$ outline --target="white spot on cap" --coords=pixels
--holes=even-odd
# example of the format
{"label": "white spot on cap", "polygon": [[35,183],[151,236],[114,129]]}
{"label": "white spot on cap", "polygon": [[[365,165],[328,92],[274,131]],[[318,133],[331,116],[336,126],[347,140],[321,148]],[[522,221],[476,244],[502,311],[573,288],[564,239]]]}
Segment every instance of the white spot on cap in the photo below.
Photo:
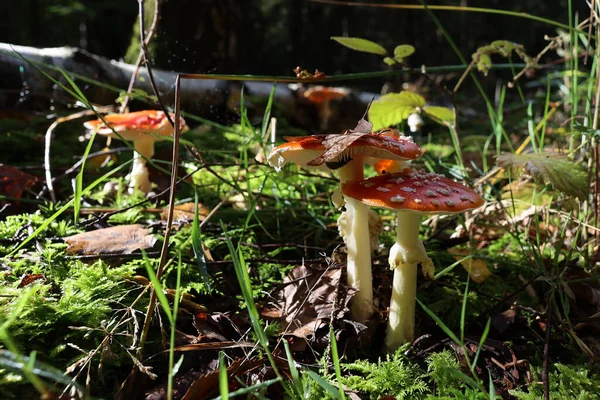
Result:
{"label": "white spot on cap", "polygon": [[415,198],[414,201],[415,203],[420,204],[422,203],[422,200],[418,198]]}
{"label": "white spot on cap", "polygon": [[417,182],[413,182],[413,186],[418,187],[424,186],[423,185],[423,183],[416,181]]}
{"label": "white spot on cap", "polygon": [[390,198],[391,203],[392,202],[399,203],[403,203],[405,201],[405,197],[398,195],[396,195]]}
{"label": "white spot on cap", "polygon": [[388,182],[391,183],[395,183],[399,184],[404,182],[404,179],[400,177],[394,177],[396,178],[392,178],[388,179]]}
{"label": "white spot on cap", "polygon": [[447,196],[451,194],[451,193],[448,189],[442,188],[436,188],[436,190],[437,192]]}
{"label": "white spot on cap", "polygon": [[375,186],[375,183],[371,182],[366,182],[368,183],[363,183],[365,187],[369,188]]}
{"label": "white spot on cap", "polygon": [[466,195],[461,195],[460,198],[461,200],[466,201],[470,201],[471,199]]}
{"label": "white spot on cap", "polygon": [[440,204],[440,202],[439,201],[434,199],[434,200],[431,201],[432,204],[436,206],[439,206]]}
{"label": "white spot on cap", "polygon": [[416,193],[416,189],[408,187],[401,187],[400,189],[408,193]]}
{"label": "white spot on cap", "polygon": [[451,200],[446,200],[445,202],[449,207],[453,207],[455,206],[455,202]]}
{"label": "white spot on cap", "polygon": [[387,192],[391,191],[391,189],[384,187],[377,187],[376,190],[383,192]]}
{"label": "white spot on cap", "polygon": [[425,193],[426,196],[431,197],[437,197],[437,195],[434,191],[430,190],[426,190]]}

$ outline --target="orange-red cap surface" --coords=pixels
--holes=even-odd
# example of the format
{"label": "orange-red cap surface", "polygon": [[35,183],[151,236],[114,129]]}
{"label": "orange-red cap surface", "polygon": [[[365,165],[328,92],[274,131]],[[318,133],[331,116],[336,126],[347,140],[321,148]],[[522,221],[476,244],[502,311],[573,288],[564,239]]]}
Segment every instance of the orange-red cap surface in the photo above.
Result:
{"label": "orange-red cap surface", "polygon": [[413,211],[425,214],[450,214],[462,212],[477,208],[484,204],[484,200],[472,189],[436,173],[407,169],[402,172],[378,176],[362,181],[350,182],[343,185],[341,190],[344,194],[369,205],[404,211]]}
{"label": "orange-red cap surface", "polygon": [[319,85],[311,87],[304,92],[304,97],[310,101],[314,103],[324,103],[322,102],[343,98],[350,92],[344,88],[331,87],[327,87]]}
{"label": "orange-red cap surface", "polygon": [[[150,133],[162,135],[172,135],[173,130],[164,112],[157,110],[145,110],[136,112],[121,114],[113,114],[107,115],[103,118],[111,127],[123,137],[128,140],[135,140],[140,137],[139,133]],[[93,130],[98,130],[98,134],[114,136],[112,129],[105,124],[101,119],[84,122],[84,126],[88,129]],[[182,132],[187,130],[187,126],[183,118],[180,118],[180,125]],[[174,120],[174,113],[170,115]]]}

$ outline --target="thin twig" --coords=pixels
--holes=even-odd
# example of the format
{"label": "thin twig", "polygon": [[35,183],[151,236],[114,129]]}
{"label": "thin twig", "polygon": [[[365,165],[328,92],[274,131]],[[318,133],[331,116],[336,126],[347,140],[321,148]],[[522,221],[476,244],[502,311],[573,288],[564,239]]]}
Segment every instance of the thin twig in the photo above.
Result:
{"label": "thin twig", "polygon": [[[174,126],[173,154],[172,159],[171,182],[168,214],[163,244],[158,268],[156,274],[157,279],[160,280],[164,269],[169,248],[169,242],[174,211],[175,199],[175,191],[177,183],[177,173],[179,154],[180,123]],[[140,339],[138,350],[136,356],[140,360],[142,357],[144,344],[147,337],[156,302],[156,295],[155,288],[152,286],[150,299]],[[180,114],[180,102],[181,98],[180,91],[180,76],[178,75],[175,82],[175,119],[179,122]]]}
{"label": "thin twig", "polygon": [[[161,109],[165,114],[171,126],[175,128],[175,124],[170,115],[164,104],[158,91],[157,87],[152,71],[151,65],[149,60],[148,51],[145,40],[144,10],[144,0],[138,0],[139,7],[140,35],[140,45],[141,47],[145,65],[147,69],[148,77],[152,88]],[[179,75],[176,77],[176,81],[180,79]],[[179,122],[179,118],[177,121]]]}
{"label": "thin twig", "polygon": [[[129,94],[133,91],[133,87],[144,55],[144,51],[141,44],[140,47],[140,51],[134,67],[134,70],[131,76],[127,91],[127,94]],[[146,48],[149,44],[156,30],[159,13],[159,0],[155,0],[155,7],[153,19],[151,26],[145,40]],[[122,105],[118,113],[124,113],[127,108],[131,96],[127,95],[124,100]],[[140,18],[143,18],[143,15],[140,15]]]}
{"label": "thin twig", "polygon": [[85,116],[94,115],[97,113],[107,112],[112,110],[114,106],[105,106],[103,107],[99,107],[94,110],[87,110],[79,112],[63,117],[57,118],[49,127],[46,132],[45,137],[44,166],[45,171],[46,185],[52,202],[56,202],[56,197],[53,185],[53,181],[51,172],[50,147],[51,149],[52,134],[54,130],[60,123],[69,121],[80,118]]}

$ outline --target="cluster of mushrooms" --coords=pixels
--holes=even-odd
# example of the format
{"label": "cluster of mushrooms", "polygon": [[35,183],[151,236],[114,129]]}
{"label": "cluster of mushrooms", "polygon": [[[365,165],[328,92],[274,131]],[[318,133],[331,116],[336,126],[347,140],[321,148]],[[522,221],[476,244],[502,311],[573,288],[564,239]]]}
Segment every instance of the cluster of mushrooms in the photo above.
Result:
{"label": "cluster of mushrooms", "polygon": [[[357,291],[351,302],[351,313],[356,320],[364,322],[375,313],[371,268],[371,253],[377,242],[376,233],[369,227],[375,213],[368,207],[383,207],[397,211],[397,229],[396,242],[390,250],[389,263],[394,272],[393,284],[387,331],[385,342],[387,349],[391,351],[414,339],[414,329],[417,269],[419,263],[426,278],[433,279],[434,267],[419,237],[420,218],[425,214],[453,214],[471,210],[483,205],[483,199],[472,189],[436,173],[413,170],[409,166],[410,161],[421,157],[422,151],[412,139],[401,135],[393,128],[371,133],[371,125],[362,119],[357,127],[340,135],[318,135],[284,138],[288,141],[273,149],[268,158],[268,163],[278,171],[287,163],[295,163],[299,166],[339,172],[341,197],[333,195],[334,204],[345,209],[338,221],[338,227],[347,247],[347,285]],[[108,115],[101,119],[85,122],[85,127],[102,135],[131,141],[135,150],[132,171],[128,176],[131,191],[139,190],[147,194],[152,187],[145,162],[154,156],[154,143],[162,138],[173,134],[173,127],[164,111],[147,110],[133,113]],[[368,179],[364,177],[364,164],[371,164],[380,175]],[[188,129],[182,117],[179,122],[182,133]]]}
{"label": "cluster of mushrooms", "polygon": [[[427,279],[433,279],[434,267],[419,237],[420,217],[425,214],[455,214],[480,207],[485,202],[474,190],[439,174],[411,169],[408,163],[422,156],[422,151],[410,137],[402,136],[394,128],[375,132],[366,131],[358,128],[339,135],[319,135],[284,138],[288,141],[273,149],[267,161],[278,171],[287,163],[294,163],[306,168],[316,168],[327,171],[338,170],[343,201],[334,199],[334,204],[346,207],[339,227],[347,249],[347,285],[357,291],[351,301],[351,311],[353,318],[360,322],[367,320],[374,312],[371,266],[372,239],[369,228],[369,207],[383,207],[397,211],[397,229],[396,242],[390,250],[389,263],[394,272],[393,286],[385,344],[389,352],[414,339],[414,329],[417,276],[417,267],[420,263],[424,274]],[[365,179],[363,166],[367,163],[371,164],[381,175]]]}

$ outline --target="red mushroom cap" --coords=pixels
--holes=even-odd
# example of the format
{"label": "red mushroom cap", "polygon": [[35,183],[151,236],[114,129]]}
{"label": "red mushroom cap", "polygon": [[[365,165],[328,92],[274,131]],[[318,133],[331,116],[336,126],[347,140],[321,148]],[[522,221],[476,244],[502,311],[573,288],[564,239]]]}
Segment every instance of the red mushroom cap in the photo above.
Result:
{"label": "red mushroom cap", "polygon": [[345,183],[341,188],[344,194],[371,206],[383,207],[400,211],[412,211],[425,214],[454,214],[477,208],[484,204],[484,200],[472,189],[436,173],[407,169],[402,172],[378,176],[362,181]]}
{"label": "red mushroom cap", "polygon": [[[173,129],[163,111],[153,110],[146,110],[136,112],[121,114],[113,114],[107,115],[103,118],[108,124],[126,140],[135,140],[140,137],[142,133],[150,133],[168,136],[173,135]],[[112,129],[105,124],[101,119],[84,122],[84,126],[88,129],[93,130],[98,130],[98,134],[104,135],[115,136]],[[180,126],[182,133],[188,129],[184,119],[180,117]],[[174,114],[170,115],[174,120]]]}
{"label": "red mushroom cap", "polygon": [[339,99],[344,97],[350,92],[344,88],[330,87],[326,87],[321,85],[317,85],[309,88],[304,92],[304,97],[311,102],[319,104],[328,101]]}

